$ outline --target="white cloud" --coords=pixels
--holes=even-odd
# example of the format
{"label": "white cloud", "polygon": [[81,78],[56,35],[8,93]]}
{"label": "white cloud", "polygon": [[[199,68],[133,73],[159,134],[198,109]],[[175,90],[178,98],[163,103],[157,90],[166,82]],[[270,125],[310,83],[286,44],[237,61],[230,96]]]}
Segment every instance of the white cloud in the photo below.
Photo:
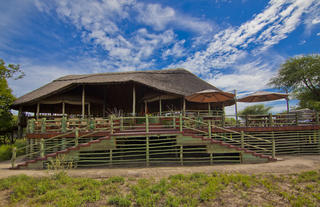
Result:
{"label": "white cloud", "polygon": [[[281,40],[287,37],[287,34],[294,30],[300,22],[301,16],[312,6],[315,1],[294,0],[290,1],[280,0],[272,0],[263,12],[257,15],[251,20],[243,24],[239,27],[231,27],[224,30],[213,36],[211,42],[205,50],[195,52],[192,56],[188,57],[187,59],[176,64],[172,64],[173,67],[178,66],[187,68],[193,72],[204,76],[211,73],[213,69],[225,68],[228,67],[233,66],[234,63],[244,59],[249,55],[255,56],[276,44]],[[255,46],[255,50],[251,50],[249,49]]]}
{"label": "white cloud", "polygon": [[320,36],[320,31],[318,34],[317,32],[317,36]]}

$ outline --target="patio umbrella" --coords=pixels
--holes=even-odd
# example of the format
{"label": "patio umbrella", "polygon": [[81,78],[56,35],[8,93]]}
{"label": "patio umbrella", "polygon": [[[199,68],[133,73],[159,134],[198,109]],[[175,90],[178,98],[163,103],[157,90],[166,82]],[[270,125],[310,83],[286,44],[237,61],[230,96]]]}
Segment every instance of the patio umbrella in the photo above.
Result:
{"label": "patio umbrella", "polygon": [[274,92],[259,91],[254,93],[253,93],[247,96],[237,100],[239,102],[261,102],[277,100],[282,99],[286,99],[287,103],[287,112],[289,112],[289,107],[288,98],[289,94],[278,93]]}
{"label": "patio umbrella", "polygon": [[218,90],[210,89],[207,90],[205,90],[197,92],[191,95],[186,97],[187,100],[191,102],[205,103],[220,102],[226,102],[234,99],[234,94]]}

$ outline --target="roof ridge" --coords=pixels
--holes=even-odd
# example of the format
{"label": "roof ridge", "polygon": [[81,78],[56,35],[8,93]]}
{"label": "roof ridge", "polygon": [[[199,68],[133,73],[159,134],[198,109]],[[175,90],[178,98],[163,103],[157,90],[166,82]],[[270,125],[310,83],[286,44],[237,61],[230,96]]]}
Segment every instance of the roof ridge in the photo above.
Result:
{"label": "roof ridge", "polygon": [[[170,73],[179,71],[182,72],[186,72],[192,74],[187,70],[183,68],[176,68],[174,69],[167,69],[155,70],[139,71],[135,71],[117,72],[109,72],[101,73],[87,74],[83,74],[67,75],[54,80],[51,82],[59,81],[63,81],[78,80],[96,76],[107,75],[111,75],[128,74],[132,74],[139,73],[143,74],[144,73],[148,74],[152,73],[157,74],[170,74]],[[68,78],[69,77],[71,78]]]}

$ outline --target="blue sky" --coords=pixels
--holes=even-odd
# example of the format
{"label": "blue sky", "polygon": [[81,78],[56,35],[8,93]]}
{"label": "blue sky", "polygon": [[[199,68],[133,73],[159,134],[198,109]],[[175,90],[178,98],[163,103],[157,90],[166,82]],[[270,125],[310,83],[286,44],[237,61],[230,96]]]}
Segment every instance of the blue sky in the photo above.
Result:
{"label": "blue sky", "polygon": [[[72,74],[162,69],[182,67],[189,70],[210,83],[226,91],[237,89],[241,95],[260,90],[270,90],[267,84],[270,78],[275,75],[280,65],[289,57],[305,54],[319,53],[320,43],[320,0],[276,0],[272,1],[254,0],[187,0],[181,1],[165,0],[161,1],[115,0],[50,0],[46,1],[36,0],[16,0],[6,1],[2,0],[0,4],[0,57],[8,63],[19,63],[27,76],[19,81],[10,80],[10,86],[16,96],[20,96],[49,82],[63,75]],[[274,106],[273,112],[285,110],[285,101],[276,101],[268,104]],[[246,105],[240,104],[240,109]]]}

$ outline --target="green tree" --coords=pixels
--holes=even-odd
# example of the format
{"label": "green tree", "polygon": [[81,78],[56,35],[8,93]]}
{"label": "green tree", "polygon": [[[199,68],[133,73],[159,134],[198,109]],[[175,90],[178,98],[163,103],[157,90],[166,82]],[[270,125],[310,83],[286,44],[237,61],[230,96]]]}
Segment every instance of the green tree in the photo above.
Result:
{"label": "green tree", "polygon": [[12,90],[9,88],[7,80],[9,78],[19,79],[23,77],[24,73],[20,70],[20,66],[18,65],[10,64],[6,65],[4,61],[0,58],[0,132],[5,133],[3,132],[10,131],[15,124],[16,124],[16,120],[12,114],[10,110],[10,106],[11,106],[15,99],[15,98],[12,94]]}
{"label": "green tree", "polygon": [[246,107],[245,109],[239,112],[240,117],[241,116],[252,115],[264,115],[268,114],[272,107],[270,106],[267,107],[263,104],[256,104],[258,105],[254,105]]}
{"label": "green tree", "polygon": [[281,65],[277,75],[270,80],[269,85],[270,85],[276,88],[283,89],[289,92],[293,92],[296,98],[300,101],[299,104],[302,109],[306,107],[312,109],[320,110],[320,55],[318,54],[312,55],[300,56],[288,59],[285,63]]}

